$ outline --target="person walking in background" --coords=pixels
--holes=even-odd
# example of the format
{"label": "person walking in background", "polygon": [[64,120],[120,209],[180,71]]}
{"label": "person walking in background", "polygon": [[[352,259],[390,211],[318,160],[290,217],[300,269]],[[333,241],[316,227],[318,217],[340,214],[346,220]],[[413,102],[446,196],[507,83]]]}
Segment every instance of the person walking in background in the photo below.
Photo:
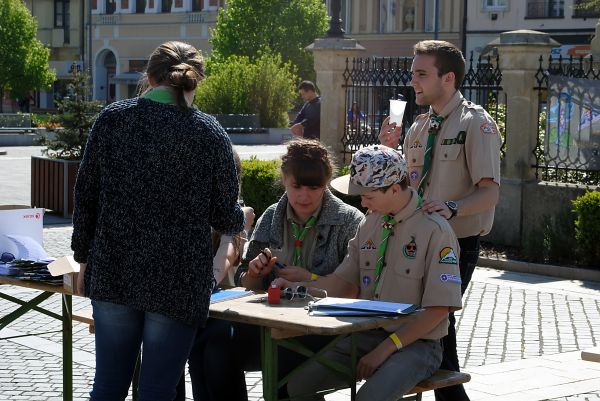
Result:
{"label": "person walking in background", "polygon": [[138,400],[171,401],[198,328],[205,325],[213,284],[211,227],[224,234],[238,234],[243,228],[243,212],[237,202],[239,188],[230,139],[214,118],[191,107],[196,87],[204,77],[204,64],[200,53],[192,46],[179,42],[168,42],[159,46],[150,56],[145,76],[147,84],[140,97],[116,102],[104,108],[91,130],[75,185],[72,246],[75,260],[81,264],[77,291],[91,298],[95,325],[96,367],[91,401],[124,400],[127,395],[140,347],[142,352]]}
{"label": "person walking in background", "polygon": [[[423,199],[423,213],[437,213],[448,220],[458,238],[460,249],[461,292],[464,293],[470,281],[479,256],[480,238],[491,230],[495,207],[499,199],[501,138],[496,123],[482,107],[465,99],[459,90],[465,74],[465,60],[460,50],[452,44],[444,41],[429,40],[418,42],[414,48],[414,57],[411,69],[412,75],[411,85],[414,89],[417,105],[430,105],[428,113],[419,115],[406,134],[403,149],[407,159],[410,182]],[[443,340],[444,356],[441,368],[458,371],[460,367],[456,349],[455,316],[451,313],[448,334]],[[398,145],[401,127],[389,123],[389,116],[382,126],[379,137],[381,143],[395,149]],[[436,401],[465,401],[469,399],[462,385],[435,390]]]}
{"label": "person walking in background", "polygon": [[361,126],[361,122],[365,120],[365,115],[360,109],[357,102],[355,100],[347,113],[347,122],[351,129],[357,129]]}
{"label": "person walking in background", "polygon": [[320,96],[317,95],[315,85],[310,81],[303,81],[298,88],[300,95],[305,102],[302,108],[295,118],[290,124],[290,129],[293,135],[310,139],[320,139],[320,121],[321,107]]}

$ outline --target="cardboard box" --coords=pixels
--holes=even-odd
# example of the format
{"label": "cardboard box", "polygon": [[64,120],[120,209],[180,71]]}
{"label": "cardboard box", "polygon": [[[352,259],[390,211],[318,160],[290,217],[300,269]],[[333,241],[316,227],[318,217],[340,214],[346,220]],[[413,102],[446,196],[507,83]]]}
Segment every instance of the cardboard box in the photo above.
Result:
{"label": "cardboard box", "polygon": [[72,256],[63,256],[48,265],[48,269],[53,276],[63,275],[63,287],[66,292],[73,294],[77,294],[77,283],[80,267],[79,263],[74,260]]}
{"label": "cardboard box", "polygon": [[[43,246],[43,221],[44,209],[38,208],[32,208],[28,206],[16,205],[0,205],[0,254],[4,252],[10,252],[18,259],[31,259],[39,254]],[[9,239],[6,235],[11,235],[29,238],[29,244],[18,244],[13,240]]]}

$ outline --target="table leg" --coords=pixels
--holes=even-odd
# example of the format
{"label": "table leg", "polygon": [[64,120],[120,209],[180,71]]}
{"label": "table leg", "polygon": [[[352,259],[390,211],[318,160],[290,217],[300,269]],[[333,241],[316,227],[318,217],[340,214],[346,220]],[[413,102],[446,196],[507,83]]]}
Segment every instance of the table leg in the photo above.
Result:
{"label": "table leg", "polygon": [[268,331],[270,329],[265,327],[261,327],[262,360],[263,392],[264,401],[276,401],[278,398],[278,388],[277,384],[278,380],[277,376],[278,372],[277,344]]}
{"label": "table leg", "polygon": [[356,398],[356,369],[357,361],[356,338],[356,333],[352,333],[351,336],[351,374],[350,378],[351,400],[354,401]]}
{"label": "table leg", "polygon": [[62,335],[63,357],[63,401],[73,401],[73,379],[72,372],[73,374],[72,331],[72,296],[67,294],[62,294]]}

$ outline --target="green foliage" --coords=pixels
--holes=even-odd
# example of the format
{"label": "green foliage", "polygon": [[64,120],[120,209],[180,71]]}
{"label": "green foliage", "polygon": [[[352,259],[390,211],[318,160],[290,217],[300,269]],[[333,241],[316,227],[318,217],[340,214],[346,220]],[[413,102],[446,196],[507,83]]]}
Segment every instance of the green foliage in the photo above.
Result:
{"label": "green foliage", "polygon": [[579,197],[573,201],[573,211],[576,215],[575,224],[575,236],[578,246],[578,254],[583,262],[595,266],[600,266],[600,191],[591,191]]}
{"label": "green foliage", "polygon": [[584,0],[573,6],[574,9],[579,10],[589,11],[596,12],[600,12],[600,0]]}
{"label": "green foliage", "polygon": [[0,95],[9,90],[13,98],[26,97],[31,90],[48,88],[55,81],[55,73],[49,69],[48,61],[50,52],[37,38],[37,24],[22,0],[0,0]]}
{"label": "green foliage", "polygon": [[550,216],[546,215],[542,217],[542,223],[528,232],[524,239],[524,250],[529,260],[534,262],[549,263],[572,263],[576,262],[576,254],[577,244],[575,240],[575,236],[573,216],[568,209],[555,215]]}
{"label": "green foliage", "polygon": [[42,136],[36,143],[46,146],[44,153],[51,157],[69,160],[81,160],[89,132],[102,106],[101,102],[97,101],[87,101],[86,99],[89,92],[89,77],[87,73],[82,73],[74,72],[73,77],[69,85],[72,90],[71,95],[58,102],[58,114],[53,122],[58,124],[64,128],[55,130],[55,139],[50,139]]}
{"label": "green foliage", "polygon": [[280,160],[262,161],[254,157],[248,160],[242,160],[242,187],[241,191],[245,204],[254,208],[255,215],[260,216],[272,204],[278,201],[284,192],[284,189],[281,183],[280,172]]}
{"label": "green foliage", "polygon": [[221,61],[211,59],[208,65],[208,76],[198,87],[194,103],[203,111],[212,114],[259,114],[261,127],[287,127],[288,120],[287,111],[296,95],[295,84],[296,77],[293,71],[293,66],[289,63],[283,63],[281,57],[277,55],[263,54],[259,58],[251,59],[246,56],[233,56]]}
{"label": "green foliage", "polygon": [[325,34],[328,24],[328,18],[325,3],[321,0],[228,0],[226,8],[220,10],[210,41],[213,47],[213,57],[220,59],[225,59],[233,55],[240,55],[254,58],[263,53],[271,53],[280,54],[285,62],[290,61],[297,67],[301,78],[314,80],[315,76],[312,54],[304,49],[317,38]]}

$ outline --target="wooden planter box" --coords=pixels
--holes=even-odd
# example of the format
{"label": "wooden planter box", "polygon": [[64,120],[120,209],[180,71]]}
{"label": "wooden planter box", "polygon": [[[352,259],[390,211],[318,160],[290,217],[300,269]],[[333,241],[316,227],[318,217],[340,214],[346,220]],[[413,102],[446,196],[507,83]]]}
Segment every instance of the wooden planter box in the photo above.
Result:
{"label": "wooden planter box", "polygon": [[49,209],[62,214],[67,219],[73,212],[73,194],[76,177],[80,161],[72,161],[48,158],[44,157],[32,156],[31,163],[31,205],[37,207]]}

